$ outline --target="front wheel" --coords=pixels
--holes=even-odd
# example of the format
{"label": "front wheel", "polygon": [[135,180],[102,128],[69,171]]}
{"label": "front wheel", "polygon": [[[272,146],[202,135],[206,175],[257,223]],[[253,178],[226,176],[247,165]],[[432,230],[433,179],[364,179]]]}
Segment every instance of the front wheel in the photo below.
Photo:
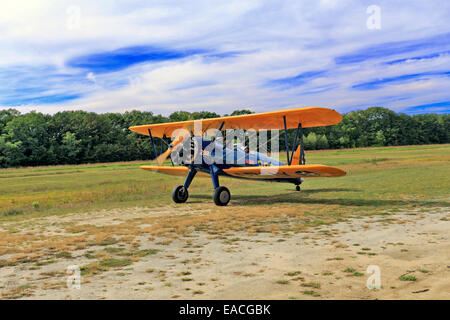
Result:
{"label": "front wheel", "polygon": [[231,196],[229,191],[226,187],[222,186],[220,186],[214,190],[214,193],[213,198],[216,205],[221,206],[226,206],[230,200]]}
{"label": "front wheel", "polygon": [[173,201],[176,203],[185,203],[188,198],[188,191],[183,185],[179,185],[173,189],[172,196]]}

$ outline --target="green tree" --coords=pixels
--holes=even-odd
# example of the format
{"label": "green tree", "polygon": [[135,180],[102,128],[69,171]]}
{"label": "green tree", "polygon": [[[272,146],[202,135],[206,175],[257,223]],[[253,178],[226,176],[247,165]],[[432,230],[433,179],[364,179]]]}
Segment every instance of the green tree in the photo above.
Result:
{"label": "green tree", "polygon": [[[154,158],[149,136],[139,135],[129,130],[129,126],[217,117],[216,113],[208,111],[193,112],[177,111],[168,116],[156,115],[149,111],[141,111],[135,110],[123,113],[111,113],[99,114],[82,111],[65,111],[50,115],[34,112],[23,114],[14,109],[0,110],[0,166],[3,167],[73,163],[142,160]],[[402,113],[398,114],[388,109],[379,107],[372,107],[365,110],[360,110],[343,114],[343,120],[338,125],[303,129],[305,149],[344,148],[389,145],[441,143],[450,143],[450,114],[427,114],[410,116]],[[291,128],[287,133],[291,151],[296,130]],[[251,114],[250,110],[234,110],[231,115]],[[284,132],[279,133],[280,150],[284,150]],[[161,150],[161,139],[155,139],[157,150]]]}
{"label": "green tree", "polygon": [[220,115],[216,113],[207,111],[202,111],[198,112],[193,112],[190,117],[190,119],[194,119],[195,120],[211,118],[216,118],[220,117]]}
{"label": "green tree", "polygon": [[2,134],[7,123],[11,121],[14,118],[20,115],[20,113],[18,110],[14,109],[7,109],[5,110],[0,110],[0,135]]}
{"label": "green tree", "polygon": [[185,111],[177,111],[170,114],[169,119],[171,122],[186,121],[191,119],[191,116],[189,112]]}
{"label": "green tree", "polygon": [[230,116],[244,115],[248,114],[252,114],[253,112],[251,110],[247,109],[242,109],[240,110],[236,110],[231,113]]}
{"label": "green tree", "polygon": [[384,146],[386,142],[386,139],[384,135],[382,130],[380,130],[376,132],[375,140],[376,144],[374,145],[380,146]]}
{"label": "green tree", "polygon": [[3,137],[5,144],[14,149],[14,153],[19,160],[10,159],[11,162],[21,166],[51,164],[54,162],[54,155],[50,150],[51,145],[47,128],[50,116],[34,112],[29,113],[15,117],[5,126]]}
{"label": "green tree", "polygon": [[69,132],[66,132],[62,140],[62,143],[60,149],[61,156],[60,161],[64,161],[61,163],[74,164],[79,162],[78,155],[81,153],[82,149],[82,141],[76,138],[75,134],[68,131]]}
{"label": "green tree", "polygon": [[317,145],[317,136],[314,132],[310,132],[304,139],[304,145],[305,149],[310,150],[312,150],[316,149]]}
{"label": "green tree", "polygon": [[324,135],[322,135],[317,138],[317,142],[316,145],[317,149],[327,149],[329,146],[327,137]]}
{"label": "green tree", "polygon": [[6,168],[7,167],[14,167],[19,166],[24,163],[26,159],[23,153],[21,146],[21,141],[9,142],[5,141],[5,137],[0,137],[0,167]]}

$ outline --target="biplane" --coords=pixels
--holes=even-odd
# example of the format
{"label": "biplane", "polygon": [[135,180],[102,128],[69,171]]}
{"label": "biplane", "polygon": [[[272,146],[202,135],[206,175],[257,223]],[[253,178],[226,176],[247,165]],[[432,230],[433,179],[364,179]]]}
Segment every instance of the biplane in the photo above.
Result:
{"label": "biplane", "polygon": [[[342,121],[342,116],[332,109],[316,107],[301,108],[270,112],[185,121],[135,126],[128,128],[140,134],[149,136],[158,166],[141,166],[142,169],[170,175],[186,177],[183,185],[176,186],[172,193],[172,198],[175,203],[185,203],[189,197],[188,189],[196,175],[211,176],[213,188],[213,200],[217,206],[226,206],[231,198],[230,192],[226,187],[219,184],[219,176],[225,176],[236,178],[264,181],[285,182],[294,184],[298,192],[303,178],[316,177],[338,177],[347,174],[343,170],[330,166],[315,164],[306,164],[303,137],[303,128],[334,125]],[[229,139],[228,132],[237,130],[260,134],[264,130],[283,130],[287,163],[283,162],[268,155],[264,152],[252,151],[243,143],[236,143],[236,139]],[[166,145],[167,149],[158,156],[155,145],[154,138],[160,138],[162,142],[161,148]],[[288,129],[296,129],[293,145],[290,150],[288,140]],[[161,165],[170,157],[171,165]],[[221,133],[227,132],[227,141]]]}

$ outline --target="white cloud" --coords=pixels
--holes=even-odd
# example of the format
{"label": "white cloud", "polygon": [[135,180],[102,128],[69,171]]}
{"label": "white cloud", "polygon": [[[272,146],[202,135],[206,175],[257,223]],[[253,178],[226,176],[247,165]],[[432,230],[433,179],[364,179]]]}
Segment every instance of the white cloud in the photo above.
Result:
{"label": "white cloud", "polygon": [[[407,74],[444,70],[450,71],[450,59],[448,55],[390,65],[382,64],[380,59],[372,59],[361,63],[336,65],[335,57],[354,53],[358,50],[379,44],[425,38],[450,32],[447,21],[450,5],[445,2],[437,3],[414,1],[403,3],[385,0],[377,3],[381,8],[382,30],[367,30],[366,25],[368,3],[354,1],[198,1],[72,1],[20,0],[12,2],[4,2],[0,11],[0,69],[7,69],[19,66],[30,67],[30,72],[41,66],[52,66],[60,73],[74,75],[73,84],[68,81],[58,82],[47,78],[47,74],[32,74],[49,87],[44,91],[59,94],[79,92],[81,98],[53,103],[32,104],[26,103],[19,109],[24,111],[34,109],[45,112],[54,112],[64,109],[83,109],[101,112],[146,109],[165,114],[177,109],[197,110],[206,109],[220,113],[226,113],[236,108],[253,106],[257,110],[293,106],[320,105],[334,107],[342,111],[378,104],[401,110],[409,106],[448,100],[448,77],[389,84],[375,90],[352,90],[355,84]],[[77,56],[103,52],[136,45],[148,45],[179,50],[186,49],[201,49],[219,53],[236,50],[243,53],[225,58],[209,59],[201,54],[181,59],[155,63],[142,63],[114,72],[102,74],[66,67],[66,61]],[[270,80],[296,76],[302,72],[326,70],[325,77],[308,79],[302,86],[285,88],[267,85]],[[448,45],[392,55],[392,60],[415,56],[441,50],[450,50]],[[71,18],[66,9],[72,6],[80,8],[80,28],[67,28],[67,20]],[[11,83],[6,90],[0,90],[0,101],[13,90]]]}

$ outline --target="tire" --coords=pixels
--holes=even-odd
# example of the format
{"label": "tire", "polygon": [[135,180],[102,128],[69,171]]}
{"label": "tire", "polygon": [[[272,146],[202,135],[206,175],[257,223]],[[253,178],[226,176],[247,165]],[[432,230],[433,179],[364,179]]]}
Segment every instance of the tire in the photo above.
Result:
{"label": "tire", "polygon": [[226,187],[222,186],[220,186],[214,190],[214,194],[213,198],[216,205],[221,206],[226,206],[229,202],[231,198],[230,192],[229,191]]}
{"label": "tire", "polygon": [[296,191],[301,191],[301,189],[299,185],[296,185]]}
{"label": "tire", "polygon": [[188,197],[189,196],[188,191],[183,185],[178,185],[180,186],[175,187],[172,192],[172,198],[175,203],[183,203],[187,201]]}

